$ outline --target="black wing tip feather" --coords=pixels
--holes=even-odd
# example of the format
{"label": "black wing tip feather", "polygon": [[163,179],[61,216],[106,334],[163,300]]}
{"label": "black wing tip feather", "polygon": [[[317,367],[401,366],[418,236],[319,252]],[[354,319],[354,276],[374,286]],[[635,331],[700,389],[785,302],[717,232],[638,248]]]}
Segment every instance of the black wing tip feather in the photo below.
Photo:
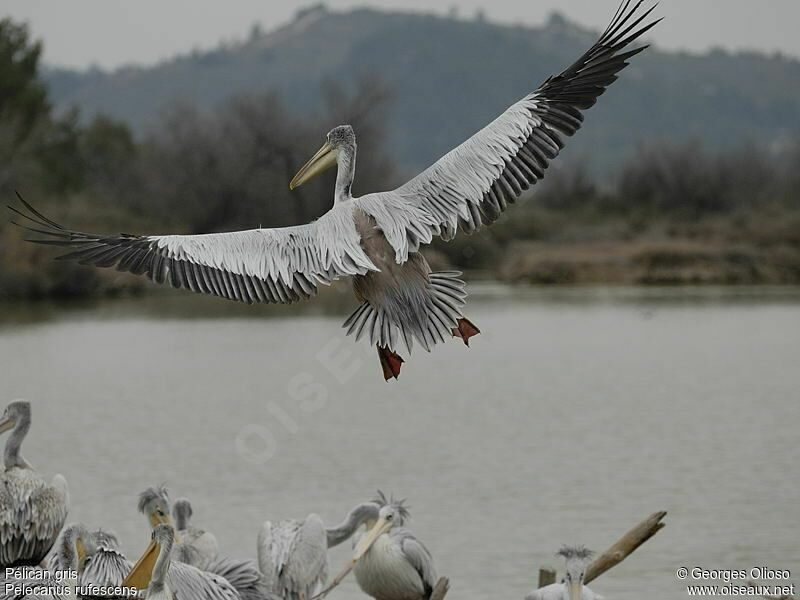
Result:
{"label": "black wing tip feather", "polygon": [[[646,0],[623,0],[607,28],[587,52],[558,75],[549,77],[533,95],[542,105],[533,110],[543,116],[552,108],[556,107],[563,111],[569,108],[584,110],[591,108],[605,91],[617,78],[619,72],[629,65],[628,60],[648,48],[649,43],[629,50],[623,50],[658,24],[664,17],[659,18],[640,27],[638,26],[658,7],[657,2],[642,13],[637,12]],[[570,135],[574,134],[578,127],[561,127],[556,123],[555,129],[561,134]]]}
{"label": "black wing tip feather", "polygon": [[33,223],[36,227],[12,220],[13,224],[27,231],[48,237],[44,239],[26,238],[25,241],[45,245],[67,248],[71,250],[54,258],[60,261],[75,261],[81,264],[106,268],[115,267],[118,271],[129,272],[135,275],[144,275],[156,283],[189,290],[198,293],[209,294],[249,304],[260,302],[292,303],[313,296],[316,292],[316,286],[301,274],[296,274],[293,284],[286,284],[280,278],[263,280],[255,276],[238,274],[171,257],[163,252],[151,238],[134,234],[100,235],[70,230],[45,216],[24,199],[19,192],[15,191],[25,210],[8,205],[12,212]]}

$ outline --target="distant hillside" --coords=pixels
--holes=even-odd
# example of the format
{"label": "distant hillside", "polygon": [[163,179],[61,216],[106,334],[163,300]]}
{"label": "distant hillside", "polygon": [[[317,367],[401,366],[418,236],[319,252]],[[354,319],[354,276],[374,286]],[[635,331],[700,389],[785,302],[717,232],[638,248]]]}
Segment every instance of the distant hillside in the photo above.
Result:
{"label": "distant hillside", "polygon": [[[248,40],[209,51],[191,53],[149,68],[124,68],[114,72],[50,70],[45,76],[58,107],[79,106],[85,116],[99,111],[124,119],[141,133],[154,125],[164,104],[179,98],[209,107],[236,93],[276,89],[299,111],[312,111],[321,104],[321,83],[326,80],[348,85],[362,76],[377,75],[396,93],[387,134],[390,150],[404,168],[413,169],[425,166],[486,123],[544,79],[571,63],[593,42],[598,32],[584,30],[555,15],[544,28],[501,26],[478,20],[468,21],[416,14],[388,13],[365,9],[337,13],[318,8],[301,12],[293,22],[270,33],[251,35]],[[715,51],[705,55],[663,52],[653,48],[639,56],[591,112],[579,144],[567,146],[571,157],[592,156],[594,163],[606,166],[617,162],[643,140],[702,138],[709,148],[723,147],[749,140],[777,144],[800,133],[800,62],[783,57]]]}

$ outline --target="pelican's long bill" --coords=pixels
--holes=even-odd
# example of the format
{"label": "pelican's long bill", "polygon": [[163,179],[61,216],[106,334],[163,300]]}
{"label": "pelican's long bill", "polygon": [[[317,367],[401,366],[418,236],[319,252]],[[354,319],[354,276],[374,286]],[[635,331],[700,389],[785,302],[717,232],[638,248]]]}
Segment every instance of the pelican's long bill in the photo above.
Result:
{"label": "pelican's long bill", "polygon": [[150,583],[152,576],[152,572],[160,551],[160,545],[156,540],[152,540],[145,551],[131,570],[121,585],[128,587],[134,587],[140,590],[146,590]]}
{"label": "pelican's long bill", "polygon": [[0,433],[6,432],[14,427],[15,423],[10,417],[6,416],[0,420]]}
{"label": "pelican's long bill", "polygon": [[582,585],[580,581],[574,581],[568,584],[569,592],[569,600],[581,600],[582,596]]}
{"label": "pelican's long bill", "polygon": [[320,174],[329,168],[335,165],[337,161],[336,149],[327,142],[317,152],[298,172],[290,182],[289,187],[292,190]]}
{"label": "pelican's long bill", "polygon": [[381,517],[376,523],[359,541],[354,551],[353,559],[353,563],[357,562],[369,549],[381,535],[388,532],[392,526],[391,522]]}

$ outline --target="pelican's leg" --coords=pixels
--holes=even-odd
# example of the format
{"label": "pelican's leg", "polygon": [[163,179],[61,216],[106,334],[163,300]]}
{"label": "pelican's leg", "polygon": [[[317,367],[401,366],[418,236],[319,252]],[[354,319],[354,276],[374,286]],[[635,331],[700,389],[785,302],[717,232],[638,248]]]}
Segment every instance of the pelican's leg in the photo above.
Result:
{"label": "pelican's leg", "polygon": [[480,333],[480,330],[471,322],[465,318],[460,318],[458,321],[458,328],[453,328],[452,333],[454,337],[460,337],[464,342],[466,346],[469,346],[469,338]]}
{"label": "pelican's leg", "polygon": [[388,348],[376,345],[385,380],[388,381],[391,377],[397,379],[400,373],[401,366],[404,361],[403,358]]}

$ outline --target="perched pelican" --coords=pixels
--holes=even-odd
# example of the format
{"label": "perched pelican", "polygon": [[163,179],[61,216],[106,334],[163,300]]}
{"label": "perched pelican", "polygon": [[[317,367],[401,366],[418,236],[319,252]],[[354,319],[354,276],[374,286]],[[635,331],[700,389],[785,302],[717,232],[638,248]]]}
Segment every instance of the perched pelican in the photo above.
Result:
{"label": "perched pelican", "polygon": [[[49,570],[50,579],[46,577],[45,570],[40,567],[25,567],[34,571],[26,573],[28,577],[16,578],[0,577],[0,600],[78,600],[77,587],[90,558],[95,552],[94,538],[83,524],[75,523],[65,527],[53,548],[53,555]],[[66,588],[63,593],[52,593],[52,589],[36,591],[35,587],[54,586]],[[60,578],[70,571],[77,573],[78,579],[68,577],[62,580],[55,580],[57,572]],[[19,589],[6,586],[10,584]]]}
{"label": "perched pelican", "polygon": [[151,543],[120,585],[147,590],[149,599],[172,599],[173,595],[179,599],[226,600],[240,600],[240,595],[227,580],[221,577],[179,562],[172,562],[171,555],[173,549],[175,533],[174,528],[167,524],[158,524],[153,528]]}
{"label": "perched pelican", "polygon": [[[251,560],[222,557],[203,554],[204,547],[182,537],[182,531],[177,531],[172,550],[173,568],[182,573],[184,567],[201,571],[211,577],[217,577],[237,591],[237,596],[243,600],[264,600],[268,595],[268,587],[256,563]],[[169,497],[166,486],[149,487],[139,495],[138,508],[147,518],[152,528],[162,524],[172,525]],[[177,511],[173,510],[177,522],[187,526],[192,510],[188,499],[176,501]],[[216,539],[210,534],[191,528],[187,531],[208,535],[216,547]],[[204,539],[200,535],[197,539]]]}
{"label": "perched pelican", "polygon": [[170,557],[174,540],[174,529],[169,525],[162,524],[155,527],[152,532],[152,537],[153,543],[157,545],[159,549],[158,555],[152,570],[150,580],[147,589],[147,598],[150,600],[175,600],[175,596],[167,582],[167,575],[170,565]]}
{"label": "perched pelican", "polygon": [[114,533],[103,530],[92,531],[92,552],[88,556],[85,566],[79,577],[79,582],[81,586],[93,585],[103,587],[119,586],[132,568],[132,563],[120,552],[118,539]]}
{"label": "perched pelican", "polygon": [[55,475],[50,486],[20,454],[20,447],[31,425],[31,407],[28,401],[14,401],[7,406],[0,421],[0,433],[12,430],[4,450],[4,469],[0,475],[0,570],[8,567],[39,564],[47,555],[58,536],[67,516],[69,500],[66,480],[59,474]]}
{"label": "perched pelican", "polygon": [[429,600],[437,579],[432,557],[426,547],[407,529],[402,526],[409,515],[408,511],[401,501],[388,500],[380,493],[376,501],[380,506],[377,521],[359,536],[353,557],[355,577],[362,590],[376,600]]}
{"label": "perched pelican", "polygon": [[319,592],[327,577],[328,569],[327,549],[345,541],[363,524],[377,521],[380,506],[372,501],[358,505],[351,510],[341,524],[327,529],[319,515],[311,513],[303,520],[286,520],[273,523],[265,520],[258,535],[258,556],[259,566],[273,592],[285,600],[309,600]]}
{"label": "perched pelican", "polygon": [[185,498],[177,498],[172,507],[172,514],[177,532],[177,536],[180,541],[179,548],[183,555],[182,561],[204,569],[218,558],[219,551],[216,537],[211,533],[195,527],[190,524],[193,511],[190,501]]}
{"label": "perched pelican", "polygon": [[419,175],[395,190],[352,197],[356,152],[355,134],[348,124],[330,130],[323,146],[289,183],[292,190],[335,164],[338,169],[331,209],[314,222],[301,226],[199,235],[98,235],[65,229],[21,201],[28,212],[15,211],[33,223],[32,231],[55,238],[37,241],[72,248],[63,258],[145,275],[157,283],[246,302],[289,303],[314,296],[318,285],[351,275],[355,297],[362,303],[346,321],[347,334],[366,335],[377,350],[385,379],[398,377],[403,360],[398,353],[401,339],[409,353],[414,339],[426,350],[454,335],[466,342],[479,331],[462,313],[467,293],[457,271],[433,273],[419,250],[436,236],[452,240],[459,226],[468,234],[494,221],[516,198],[542,177],[563,146],[563,137],[572,135],[583,125],[583,111],[591,107],[641,47],[631,50],[626,48],[658,22],[639,26],[655,7],[637,15],[642,0],[625,0],[597,42],[571,66],[507,109],[503,114]]}
{"label": "perched pelican", "polygon": [[536,590],[527,595],[525,600],[603,600],[603,596],[595,593],[583,585],[585,569],[591,556],[592,552],[582,546],[563,546],[556,555],[566,558],[566,574],[563,582],[552,584]]}

